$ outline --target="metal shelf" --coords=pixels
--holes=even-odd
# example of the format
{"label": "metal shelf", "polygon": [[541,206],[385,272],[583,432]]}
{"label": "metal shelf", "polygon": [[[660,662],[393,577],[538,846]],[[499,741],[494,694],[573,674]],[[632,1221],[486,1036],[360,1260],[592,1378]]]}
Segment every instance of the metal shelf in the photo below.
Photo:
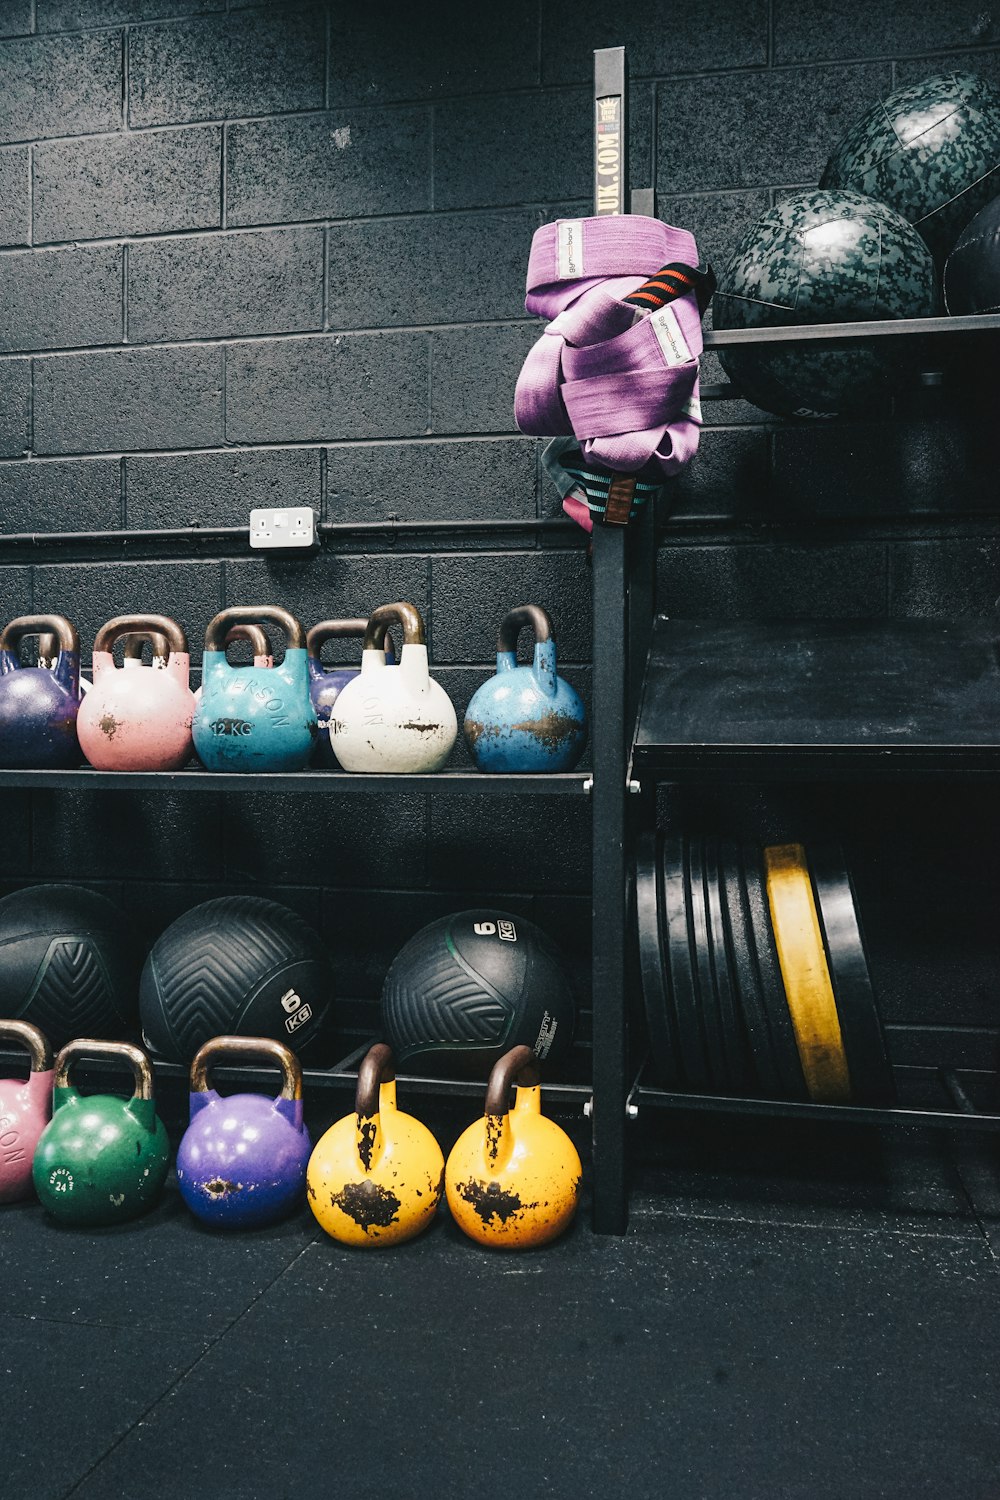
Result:
{"label": "metal shelf", "polygon": [[633,772],[670,780],[710,781],[714,778],[766,780],[997,774],[1000,770],[1000,665],[997,654],[998,631],[992,620],[686,621],[657,617],[654,626],[633,753]]}
{"label": "metal shelf", "polygon": [[877,320],[805,325],[771,325],[704,332],[704,349],[713,349],[766,344],[804,344],[811,343],[846,344],[862,340],[877,340],[948,335],[953,336],[1000,332],[1000,314],[982,313],[973,315]]}
{"label": "metal shelf", "polygon": [[462,794],[572,794],[583,796],[589,791],[590,776],[586,771],[542,774],[485,773],[459,770],[416,774],[375,774],[317,770],[279,773],[238,772],[213,772],[198,768],[169,772],[118,772],[83,768],[66,770],[0,770],[0,791],[6,787],[84,791],[145,791],[323,793],[342,793],[384,791],[389,787],[399,790],[429,790]]}

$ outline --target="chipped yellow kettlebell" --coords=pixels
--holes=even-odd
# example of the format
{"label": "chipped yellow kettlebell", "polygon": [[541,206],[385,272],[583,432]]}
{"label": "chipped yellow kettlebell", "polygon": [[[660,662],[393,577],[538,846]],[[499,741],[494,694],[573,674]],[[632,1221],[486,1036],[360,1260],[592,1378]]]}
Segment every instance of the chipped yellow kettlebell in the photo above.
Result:
{"label": "chipped yellow kettlebell", "polygon": [[[577,1207],[582,1170],[579,1155],[565,1130],[541,1114],[541,1090],[536,1056],[530,1047],[519,1045],[497,1060],[489,1079],[484,1115],[461,1135],[451,1151],[445,1173],[447,1201],[455,1221],[470,1238],[490,1247],[519,1249],[539,1246],[560,1235],[572,1220]],[[513,1112],[509,1108],[510,1088],[518,1083]]]}
{"label": "chipped yellow kettlebell", "polygon": [[444,1159],[440,1147],[430,1130],[414,1117],[397,1109],[394,1063],[391,1049],[381,1042],[370,1049],[359,1068],[354,1114],[337,1121],[321,1138],[312,1153],[307,1170],[307,1192],[310,1208],[323,1229],[339,1242],[366,1247],[387,1246],[414,1237],[431,1223],[443,1192]]}

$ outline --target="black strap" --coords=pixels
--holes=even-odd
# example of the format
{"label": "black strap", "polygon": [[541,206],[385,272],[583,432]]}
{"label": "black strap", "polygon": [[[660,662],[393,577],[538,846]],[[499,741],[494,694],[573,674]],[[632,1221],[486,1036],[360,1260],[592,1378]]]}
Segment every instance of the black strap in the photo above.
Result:
{"label": "black strap", "polygon": [[700,314],[704,315],[718,283],[710,265],[694,268],[682,262],[673,262],[664,266],[641,286],[623,300],[647,311],[654,311],[681,296],[694,291]]}

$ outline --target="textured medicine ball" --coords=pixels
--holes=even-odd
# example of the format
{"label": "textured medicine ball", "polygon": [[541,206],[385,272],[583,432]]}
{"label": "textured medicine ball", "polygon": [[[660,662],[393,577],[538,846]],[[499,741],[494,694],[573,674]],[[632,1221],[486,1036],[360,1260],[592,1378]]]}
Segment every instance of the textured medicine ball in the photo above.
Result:
{"label": "textured medicine ball", "polygon": [[565,1057],[571,1048],[575,1019],[575,1003],[559,950],[535,924],[523,918],[486,908],[460,912],[430,923],[407,942],[395,958],[384,982],[381,1000],[384,1033],[399,1063],[419,1055],[423,1064],[446,1071],[472,1072],[485,1077],[495,1059],[515,1045],[526,1044],[553,1063]]}
{"label": "textured medicine ball", "polygon": [[0,900],[0,1007],[6,1017],[27,1021],[39,1027],[56,1049],[75,1037],[120,1038],[135,1020],[139,959],[125,914],[103,894],[71,885],[52,884],[25,888]]}
{"label": "textured medicine ball", "polygon": [[319,938],[299,914],[265,898],[243,896],[212,899],[183,914],[157,939],[145,962],[140,985],[140,1014],[144,1040],[160,1057],[189,1064],[202,1043],[220,1034],[272,1037],[302,1053],[319,1035],[330,1003],[332,980],[329,958]]}
{"label": "textured medicine ball", "polygon": [[961,230],[1000,188],[1000,92],[983,78],[969,73],[945,72],[902,87],[880,100],[853,126],[831,155],[819,185],[824,188],[849,188],[884,202],[915,226],[940,266]]}
{"label": "textured medicine ball", "polygon": [[945,264],[943,283],[946,310],[951,315],[1000,312],[1000,196],[996,196],[966,227],[956,242]]}
{"label": "textured medicine ball", "polygon": [[[887,206],[854,192],[813,190],[788,196],[764,214],[743,233],[712,301],[716,330],[930,316],[937,310],[936,275],[931,255],[913,227]],[[720,350],[722,365],[742,395],[765,410],[784,416],[822,417],[860,411],[899,382],[916,360],[911,350],[889,347],[890,340],[870,340],[866,346],[831,350],[821,345],[749,345]]]}

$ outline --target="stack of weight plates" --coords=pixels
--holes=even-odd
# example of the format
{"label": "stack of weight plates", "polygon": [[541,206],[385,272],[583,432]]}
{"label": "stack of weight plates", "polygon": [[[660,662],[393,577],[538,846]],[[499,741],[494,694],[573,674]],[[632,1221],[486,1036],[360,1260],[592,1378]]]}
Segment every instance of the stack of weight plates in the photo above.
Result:
{"label": "stack of weight plates", "polygon": [[766,849],[712,837],[673,837],[647,830],[640,836],[636,865],[636,900],[639,958],[655,1082],[671,1090],[869,1104],[891,1104],[895,1093],[851,882],[841,849],[835,845],[783,845]]}

